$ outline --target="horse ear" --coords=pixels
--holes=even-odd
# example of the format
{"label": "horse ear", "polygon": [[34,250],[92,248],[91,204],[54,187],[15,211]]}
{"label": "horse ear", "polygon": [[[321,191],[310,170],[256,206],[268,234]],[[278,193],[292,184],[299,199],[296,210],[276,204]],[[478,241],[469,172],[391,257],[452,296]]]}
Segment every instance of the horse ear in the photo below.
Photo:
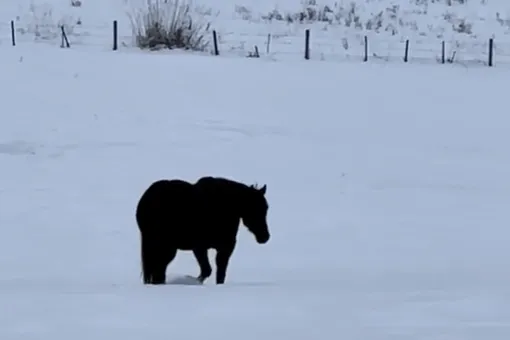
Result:
{"label": "horse ear", "polygon": [[264,185],[263,187],[258,190],[261,192],[264,196],[267,190],[267,185]]}

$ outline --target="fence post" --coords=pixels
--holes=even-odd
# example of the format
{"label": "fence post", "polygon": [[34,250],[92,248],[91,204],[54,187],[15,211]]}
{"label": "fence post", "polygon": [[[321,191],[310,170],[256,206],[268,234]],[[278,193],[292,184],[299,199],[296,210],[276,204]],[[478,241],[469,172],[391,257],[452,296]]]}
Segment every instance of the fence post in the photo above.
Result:
{"label": "fence post", "polygon": [[70,44],[66,34],[65,29],[63,25],[60,26],[61,30],[61,38],[62,40],[61,45],[60,47],[62,48],[67,47],[65,48],[70,48]]}
{"label": "fence post", "polygon": [[445,54],[445,41],[442,41],[442,53],[441,60],[442,64],[445,64],[446,59]]}
{"label": "fence post", "polygon": [[365,34],[364,39],[364,60],[362,61],[367,62],[368,60],[368,38]]}
{"label": "fence post", "polygon": [[12,46],[16,46],[16,42],[15,27],[14,20],[11,20],[11,36]]}
{"label": "fence post", "polygon": [[309,60],[310,58],[310,29],[306,29],[305,32],[305,54],[304,56],[305,60]]}
{"label": "fence post", "polygon": [[118,24],[117,20],[114,20],[113,23],[113,51],[116,51],[118,48]]}
{"label": "fence post", "polygon": [[493,66],[493,38],[490,38],[489,41],[488,61],[488,66],[491,67]]}
{"label": "fence post", "polygon": [[213,39],[214,51],[214,55],[217,56],[219,55],[218,41],[217,37],[217,33],[214,29],[213,31]]}
{"label": "fence post", "polygon": [[404,58],[404,62],[406,62],[407,64],[408,60],[409,44],[409,39],[407,39],[405,43],[405,49]]}

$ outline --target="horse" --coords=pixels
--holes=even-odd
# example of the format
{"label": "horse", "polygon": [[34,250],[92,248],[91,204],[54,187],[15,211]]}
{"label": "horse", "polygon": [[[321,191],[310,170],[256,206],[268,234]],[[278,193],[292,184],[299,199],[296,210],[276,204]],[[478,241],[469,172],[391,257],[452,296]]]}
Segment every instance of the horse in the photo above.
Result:
{"label": "horse", "polygon": [[140,198],[136,208],[136,218],[141,240],[141,256],[143,283],[155,285],[164,284],[166,279],[166,269],[175,257],[178,250],[192,251],[200,269],[197,279],[202,284],[212,275],[212,269],[208,256],[208,249],[216,250],[216,284],[224,284],[229,260],[235,248],[237,235],[241,219],[245,226],[254,236],[258,244],[266,244],[270,238],[267,220],[269,206],[265,197],[267,186],[249,185],[226,178],[207,176],[200,178],[194,183],[178,179],[161,179],[154,182],[147,188]]}

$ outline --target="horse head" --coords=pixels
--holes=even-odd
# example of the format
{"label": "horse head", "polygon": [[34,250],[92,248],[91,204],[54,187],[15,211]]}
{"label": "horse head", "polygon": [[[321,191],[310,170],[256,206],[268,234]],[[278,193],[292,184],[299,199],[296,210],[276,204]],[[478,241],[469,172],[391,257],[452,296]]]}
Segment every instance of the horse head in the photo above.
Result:
{"label": "horse head", "polygon": [[242,216],[243,223],[247,228],[255,237],[256,241],[260,244],[264,244],[268,242],[270,238],[267,222],[267,213],[269,207],[265,195],[267,188],[266,184],[260,188],[255,185],[251,185],[247,191],[246,198],[243,203]]}

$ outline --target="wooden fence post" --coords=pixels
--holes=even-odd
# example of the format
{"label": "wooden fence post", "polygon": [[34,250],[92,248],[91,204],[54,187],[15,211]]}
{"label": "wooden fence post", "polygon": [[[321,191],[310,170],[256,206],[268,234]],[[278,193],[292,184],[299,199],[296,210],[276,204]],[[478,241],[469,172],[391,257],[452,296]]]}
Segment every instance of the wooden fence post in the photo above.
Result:
{"label": "wooden fence post", "polygon": [[364,57],[363,61],[366,62],[368,61],[368,38],[365,34],[364,39]]}
{"label": "wooden fence post", "polygon": [[490,38],[489,41],[488,61],[488,66],[491,67],[493,66],[493,38]]}
{"label": "wooden fence post", "polygon": [[116,51],[118,48],[118,24],[117,20],[114,20],[113,23],[113,51]]}
{"label": "wooden fence post", "polygon": [[442,51],[441,60],[442,64],[445,64],[446,60],[445,53],[445,41],[442,41]]}
{"label": "wooden fence post", "polygon": [[214,51],[214,55],[217,56],[219,55],[219,49],[218,44],[217,33],[214,29],[213,31],[213,39]]}
{"label": "wooden fence post", "polygon": [[310,31],[311,30],[307,29],[305,31],[305,52],[304,56],[305,60],[309,60],[310,58]]}
{"label": "wooden fence post", "polygon": [[70,44],[66,33],[63,25],[60,26],[61,30],[61,48],[70,48]]}
{"label": "wooden fence post", "polygon": [[16,40],[15,27],[14,20],[11,20],[11,36],[12,46],[16,46]]}
{"label": "wooden fence post", "polygon": [[407,39],[405,43],[405,49],[404,58],[404,62],[406,62],[407,64],[408,60],[409,46],[409,39]]}

